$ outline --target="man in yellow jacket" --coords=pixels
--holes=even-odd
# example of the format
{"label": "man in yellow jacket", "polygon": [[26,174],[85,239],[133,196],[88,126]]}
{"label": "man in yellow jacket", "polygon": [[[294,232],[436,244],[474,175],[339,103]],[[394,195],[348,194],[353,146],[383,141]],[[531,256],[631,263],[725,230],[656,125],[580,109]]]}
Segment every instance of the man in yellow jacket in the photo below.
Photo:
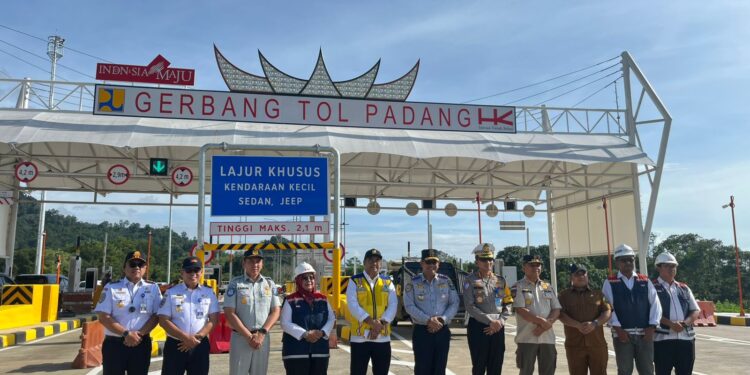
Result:
{"label": "man in yellow jacket", "polygon": [[365,254],[363,263],[365,272],[352,276],[347,287],[347,302],[350,313],[349,322],[351,326],[351,351],[350,374],[366,374],[368,362],[372,361],[373,375],[388,375],[391,355],[390,336],[390,324],[395,316],[397,305],[397,298],[395,288],[390,277],[379,273],[382,266],[382,255],[378,249],[370,249]]}

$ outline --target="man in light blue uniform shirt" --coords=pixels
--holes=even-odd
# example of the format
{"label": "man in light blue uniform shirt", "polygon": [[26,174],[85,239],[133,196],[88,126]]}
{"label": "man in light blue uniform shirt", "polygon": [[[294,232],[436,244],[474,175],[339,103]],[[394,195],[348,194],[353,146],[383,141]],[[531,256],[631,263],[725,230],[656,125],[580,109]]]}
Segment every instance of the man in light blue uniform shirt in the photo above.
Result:
{"label": "man in light blue uniform shirt", "polygon": [[162,300],[158,312],[160,324],[165,330],[168,335],[164,348],[162,375],[181,375],[186,372],[191,375],[203,375],[209,373],[209,343],[207,336],[218,321],[219,309],[218,301],[212,289],[201,285],[199,281],[202,271],[202,264],[198,257],[188,257],[183,262],[181,273],[182,283],[169,289]]}
{"label": "man in light blue uniform shirt", "polygon": [[411,318],[414,325],[412,337],[415,361],[415,375],[422,375],[445,374],[446,371],[451,335],[448,325],[458,311],[459,300],[455,287],[452,282],[447,276],[437,273],[439,266],[439,259],[436,249],[426,249],[422,251],[420,264],[423,272],[412,278],[411,283],[406,286],[403,302],[405,310]]}
{"label": "man in light blue uniform shirt", "polygon": [[158,286],[143,279],[147,264],[138,250],[127,253],[123,267],[125,277],[118,281],[107,284],[104,288],[95,310],[101,323],[105,328],[105,339],[102,345],[103,369],[103,375],[122,374],[126,372],[130,375],[147,375],[150,362],[152,346],[149,334],[157,324],[158,320],[156,314],[160,302],[161,296]]}

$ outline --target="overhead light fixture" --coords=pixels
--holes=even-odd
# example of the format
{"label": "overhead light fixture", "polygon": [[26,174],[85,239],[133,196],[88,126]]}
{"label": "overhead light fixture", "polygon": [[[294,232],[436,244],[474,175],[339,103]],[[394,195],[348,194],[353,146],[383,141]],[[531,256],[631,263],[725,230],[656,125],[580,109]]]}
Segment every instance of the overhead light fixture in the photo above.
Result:
{"label": "overhead light fixture", "polygon": [[406,205],[406,213],[410,216],[414,216],[419,212],[419,208],[417,204],[413,202],[411,202]]}
{"label": "overhead light fixture", "polygon": [[523,207],[523,212],[524,216],[528,218],[532,218],[535,214],[536,210],[535,209],[531,204],[528,204]]}
{"label": "overhead light fixture", "polygon": [[367,212],[372,215],[376,215],[380,212],[381,208],[378,202],[374,199],[368,203],[367,208]]}
{"label": "overhead light fixture", "polygon": [[444,211],[447,216],[452,217],[456,215],[458,210],[455,204],[451,203],[449,203],[444,207]]}
{"label": "overhead light fixture", "polygon": [[499,212],[499,209],[493,202],[486,207],[486,212],[487,216],[492,217],[496,217]]}

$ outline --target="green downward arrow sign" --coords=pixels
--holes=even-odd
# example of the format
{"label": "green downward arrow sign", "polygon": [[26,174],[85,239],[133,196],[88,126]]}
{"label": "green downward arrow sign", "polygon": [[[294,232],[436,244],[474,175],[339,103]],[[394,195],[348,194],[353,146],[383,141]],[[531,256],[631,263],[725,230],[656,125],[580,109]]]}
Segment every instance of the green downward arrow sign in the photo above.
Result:
{"label": "green downward arrow sign", "polygon": [[153,166],[154,171],[158,172],[159,173],[163,172],[166,167],[166,165],[160,160],[159,160],[154,163],[154,168]]}

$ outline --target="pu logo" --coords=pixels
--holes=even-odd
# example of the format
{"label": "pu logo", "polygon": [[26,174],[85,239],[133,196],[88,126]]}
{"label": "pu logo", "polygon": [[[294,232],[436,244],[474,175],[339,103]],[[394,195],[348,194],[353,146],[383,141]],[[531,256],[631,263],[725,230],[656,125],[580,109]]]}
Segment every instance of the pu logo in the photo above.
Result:
{"label": "pu logo", "polygon": [[123,112],[125,96],[125,89],[105,88],[100,88],[99,90],[98,101],[97,106],[99,111],[104,112]]}

